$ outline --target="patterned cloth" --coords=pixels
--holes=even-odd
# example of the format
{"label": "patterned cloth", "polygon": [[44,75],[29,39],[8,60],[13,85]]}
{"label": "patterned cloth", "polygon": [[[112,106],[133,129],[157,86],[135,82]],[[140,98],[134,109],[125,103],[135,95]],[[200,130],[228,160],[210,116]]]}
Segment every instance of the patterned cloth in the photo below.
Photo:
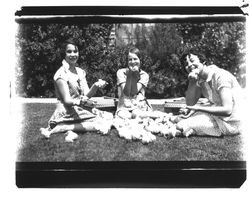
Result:
{"label": "patterned cloth", "polygon": [[[93,121],[96,116],[96,114],[92,113],[91,108],[84,108],[76,106],[66,107],[61,101],[61,99],[58,93],[58,90],[56,85],[55,84],[56,94],[59,102],[58,103],[56,109],[50,119],[48,124],[51,129],[60,123],[71,123],[85,121]],[[82,95],[88,93],[89,89],[86,79],[86,75],[85,71],[78,67],[76,67],[77,74],[74,74],[69,71],[69,67],[68,63],[64,60],[63,59],[62,64],[62,65],[55,74],[54,77],[54,81],[55,83],[58,79],[62,79],[66,81],[68,85],[70,96],[73,98],[78,98]]]}
{"label": "patterned cloth", "polygon": [[223,88],[228,88],[231,90],[233,99],[233,111],[232,113],[229,117],[225,117],[221,116],[220,118],[226,121],[238,121],[242,120],[241,114],[242,116],[243,102],[243,97],[242,90],[239,84],[234,76],[229,72],[214,65],[212,65],[207,67],[209,71],[209,73],[208,77],[206,81],[199,80],[197,84],[201,87],[202,93],[208,100],[216,106],[222,106],[220,95],[219,91]]}
{"label": "patterned cloth", "polygon": [[222,106],[222,104],[219,91],[220,92],[221,88],[229,88],[232,93],[233,109],[231,115],[228,117],[220,116],[216,116],[208,113],[202,112],[197,112],[193,115],[187,119],[181,120],[178,124],[186,130],[193,129],[195,130],[196,135],[208,135],[212,136],[231,135],[237,134],[241,132],[242,128],[242,123],[241,121],[243,117],[241,117],[242,111],[243,96],[241,88],[236,79],[231,73],[223,69],[221,69],[214,65],[212,65],[207,67],[209,71],[208,77],[206,81],[198,79],[197,84],[201,89],[203,96],[208,99],[210,103],[215,106]]}
{"label": "patterned cloth", "polygon": [[[68,83],[70,95],[73,98],[77,98],[81,95],[84,95],[89,92],[89,87],[87,83],[86,76],[86,72],[80,68],[79,67],[75,67],[76,69],[77,75],[70,72],[69,69],[69,65],[64,59],[62,62],[62,66],[59,68],[55,74],[53,79],[55,83],[58,79],[62,79],[64,80]],[[55,86],[56,94],[59,101],[60,99],[60,95],[59,97],[57,86]]]}
{"label": "patterned cloth", "polygon": [[178,124],[183,128],[184,132],[193,129],[195,133],[194,132],[195,135],[204,136],[206,135],[211,136],[216,136],[218,137],[222,135],[233,135],[238,134],[241,130],[241,126],[239,121],[232,121],[226,122],[222,119],[221,119],[217,116],[212,115],[208,113],[202,112],[196,112],[195,114],[190,117],[186,119],[182,119]]}
{"label": "patterned cloth", "polygon": [[57,105],[56,109],[51,117],[49,121],[49,128],[54,128],[57,124],[62,123],[75,123],[85,121],[93,121],[93,117],[94,119],[96,116],[96,115],[89,111],[80,107],[76,106],[66,109],[64,105],[60,102]]}

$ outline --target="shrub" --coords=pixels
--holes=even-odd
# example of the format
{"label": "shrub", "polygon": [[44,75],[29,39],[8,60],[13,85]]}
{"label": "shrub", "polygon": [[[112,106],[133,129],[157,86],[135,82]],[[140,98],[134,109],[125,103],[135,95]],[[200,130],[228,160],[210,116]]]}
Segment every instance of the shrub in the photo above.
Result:
{"label": "shrub", "polygon": [[97,77],[93,71],[97,69],[105,56],[109,39],[109,36],[112,26],[111,24],[85,24],[81,25],[77,24],[72,25],[54,24],[19,24],[19,29],[16,38],[16,45],[18,60],[16,70],[17,94],[29,97],[37,97],[41,96],[50,97],[54,96],[53,76],[56,71],[61,65],[62,57],[60,57],[60,44],[65,40],[69,38],[76,38],[79,42],[80,55],[79,62],[79,66],[85,69],[88,73],[93,73],[89,79],[89,83],[92,84]]}
{"label": "shrub", "polygon": [[[142,68],[150,75],[150,79],[146,93],[147,98],[165,98],[185,96],[185,91],[187,87],[187,74],[180,63],[179,58],[187,48],[191,48],[195,47],[206,54],[210,62],[215,64],[229,71],[236,76],[242,87],[245,87],[246,74],[245,56],[246,52],[245,39],[245,22],[228,22],[220,23],[157,23],[153,25],[148,25],[144,24],[136,26],[132,42],[128,42],[128,44],[134,43],[142,52]],[[119,43],[115,48],[109,48],[109,37],[113,24],[19,24],[19,28],[16,38],[16,51],[18,59],[16,70],[16,77],[17,93],[22,96],[31,97],[54,97],[53,76],[56,71],[61,65],[62,57],[60,57],[59,46],[63,40],[71,37],[75,38],[79,41],[80,51],[79,66],[87,72],[87,80],[90,87],[99,77],[105,80],[109,83],[105,89],[97,92],[97,96],[105,95],[113,97],[117,96],[116,73],[119,68],[126,67],[126,51],[129,46],[120,38],[116,38]]]}

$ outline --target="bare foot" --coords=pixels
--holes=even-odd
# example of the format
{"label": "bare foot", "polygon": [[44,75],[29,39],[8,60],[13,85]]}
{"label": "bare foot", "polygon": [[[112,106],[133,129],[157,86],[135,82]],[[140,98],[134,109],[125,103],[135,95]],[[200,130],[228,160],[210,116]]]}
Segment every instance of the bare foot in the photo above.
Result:
{"label": "bare foot", "polygon": [[50,134],[51,134],[49,130],[47,129],[49,128],[40,128],[40,131],[42,135],[46,138],[50,138]]}
{"label": "bare foot", "polygon": [[65,141],[68,142],[72,142],[76,139],[78,138],[78,134],[77,134],[70,130],[70,132],[69,130],[66,134]]}
{"label": "bare foot", "polygon": [[194,130],[192,129],[188,129],[190,130],[183,131],[183,135],[186,137],[188,137],[194,134]]}

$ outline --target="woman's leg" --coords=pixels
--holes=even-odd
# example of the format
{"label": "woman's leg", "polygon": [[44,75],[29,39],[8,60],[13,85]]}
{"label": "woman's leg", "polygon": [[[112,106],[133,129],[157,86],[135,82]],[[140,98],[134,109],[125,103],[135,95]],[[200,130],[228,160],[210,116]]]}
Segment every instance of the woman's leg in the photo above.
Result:
{"label": "woman's leg", "polygon": [[51,134],[60,133],[64,133],[71,130],[72,131],[79,133],[91,131],[97,131],[103,134],[107,134],[109,131],[112,125],[112,120],[100,119],[96,119],[93,121],[89,121],[78,123],[71,124],[67,124],[63,123],[59,124],[52,129],[51,130],[45,129],[41,129],[41,133],[46,137],[49,138]]}
{"label": "woman's leg", "polygon": [[213,116],[207,113],[198,112],[192,116],[186,119],[184,119],[177,123],[177,129],[182,131],[184,136],[188,137],[188,136],[192,135],[205,136],[214,136],[218,137],[222,135],[222,133],[219,128],[217,123],[213,117]]}
{"label": "woman's leg", "polygon": [[53,129],[48,128],[50,127],[46,128],[41,128],[40,130],[42,135],[46,137],[47,138],[49,138],[51,134],[58,133],[63,133],[74,129],[75,127],[74,125],[76,124],[71,124],[59,123],[61,124],[57,124],[54,128],[53,126]]}
{"label": "woman's leg", "polygon": [[41,128],[41,134],[48,138],[50,137],[50,135],[58,133],[64,133],[68,131],[81,132],[91,131],[96,130],[94,124],[89,122],[84,122],[84,123],[66,124],[63,123],[59,124],[52,129],[50,130],[46,128],[46,129]]}
{"label": "woman's leg", "polygon": [[51,137],[50,136],[50,135],[58,133],[64,133],[71,130],[72,131],[79,130],[80,126],[79,123],[74,124],[70,124],[60,123],[61,124],[57,124],[53,129],[45,128],[41,128],[40,130],[42,135],[43,135],[47,138]]}

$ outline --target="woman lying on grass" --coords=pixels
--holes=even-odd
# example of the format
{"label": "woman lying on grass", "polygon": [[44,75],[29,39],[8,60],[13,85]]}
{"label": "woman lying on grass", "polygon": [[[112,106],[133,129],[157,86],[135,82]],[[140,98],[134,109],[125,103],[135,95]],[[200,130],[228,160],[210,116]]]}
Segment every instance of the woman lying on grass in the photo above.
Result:
{"label": "woman lying on grass", "polygon": [[[241,132],[241,116],[242,110],[241,106],[243,97],[241,88],[236,79],[231,73],[214,65],[206,66],[206,59],[204,55],[198,52],[190,51],[182,56],[181,61],[188,73],[189,83],[188,89],[186,93],[186,100],[187,108],[186,115],[182,115],[180,120],[177,125],[177,129],[181,130],[185,136],[193,135],[208,136],[234,135]],[[211,106],[201,106],[195,105],[202,94],[207,99],[211,102]]]}
{"label": "woman lying on grass", "polygon": [[96,93],[97,89],[105,86],[106,82],[100,79],[96,82],[89,89],[86,79],[86,72],[77,66],[77,62],[79,57],[79,51],[77,46],[75,42],[70,39],[63,44],[62,51],[64,58],[62,62],[62,66],[58,69],[54,76],[54,81],[57,97],[59,101],[56,109],[49,121],[49,125],[48,128],[41,128],[41,133],[47,138],[49,138],[51,134],[69,131],[81,132],[90,131],[98,131],[105,134],[108,132],[111,126],[111,122],[109,120],[113,118],[112,113],[103,112],[95,109],[89,99]]}

